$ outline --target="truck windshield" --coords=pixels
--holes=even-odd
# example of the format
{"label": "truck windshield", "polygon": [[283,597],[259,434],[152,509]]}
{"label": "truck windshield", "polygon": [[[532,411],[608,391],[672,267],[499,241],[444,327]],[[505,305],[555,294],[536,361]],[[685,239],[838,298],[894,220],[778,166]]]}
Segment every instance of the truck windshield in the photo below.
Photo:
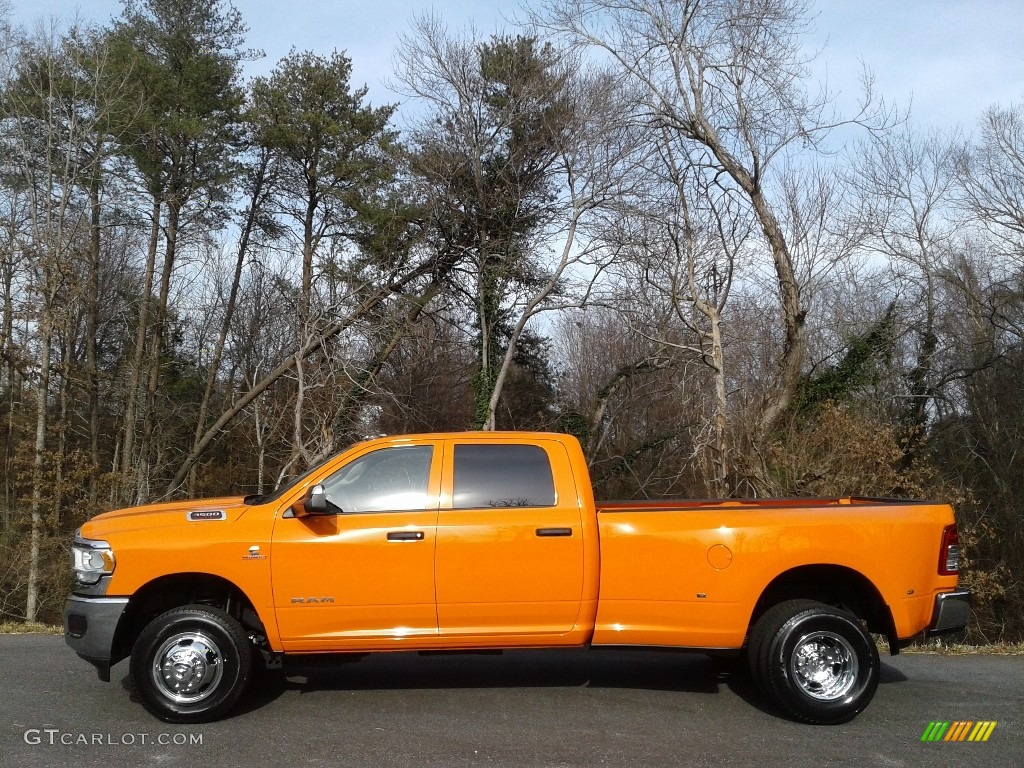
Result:
{"label": "truck windshield", "polygon": [[305,481],[312,474],[325,464],[348,450],[352,446],[349,446],[308,469],[300,475],[286,482],[271,493],[263,495],[255,494],[249,495],[244,498],[244,503],[252,505],[261,505],[275,501]]}

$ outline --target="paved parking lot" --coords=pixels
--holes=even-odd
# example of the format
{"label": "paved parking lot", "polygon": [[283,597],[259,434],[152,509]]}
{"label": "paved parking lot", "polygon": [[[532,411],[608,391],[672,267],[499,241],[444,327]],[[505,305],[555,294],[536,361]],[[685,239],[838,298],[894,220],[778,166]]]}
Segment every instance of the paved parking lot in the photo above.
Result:
{"label": "paved parking lot", "polygon": [[[856,766],[862,768],[909,766],[1024,766],[1024,657],[907,655],[883,659],[882,683],[870,708],[850,724],[830,727],[801,726],[763,706],[745,681],[729,679],[707,656],[651,651],[520,651],[497,656],[382,654],[339,667],[304,670],[252,693],[228,720],[199,726],[173,726],[156,721],[131,698],[126,662],[114,667],[111,684],[99,683],[91,667],[77,658],[58,636],[0,636],[0,766],[217,766],[630,766],[731,766],[735,768]],[[986,743],[921,743],[924,728],[933,720],[996,720],[997,725]]]}

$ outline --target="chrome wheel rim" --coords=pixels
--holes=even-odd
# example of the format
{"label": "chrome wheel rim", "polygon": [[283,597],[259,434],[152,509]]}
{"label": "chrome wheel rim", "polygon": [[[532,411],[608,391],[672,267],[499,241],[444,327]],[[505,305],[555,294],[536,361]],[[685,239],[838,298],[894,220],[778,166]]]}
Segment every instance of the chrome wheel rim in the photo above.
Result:
{"label": "chrome wheel rim", "polygon": [[198,632],[185,632],[174,635],[163,642],[155,655],[151,671],[152,680],[159,693],[176,704],[194,704],[207,698],[216,690],[223,675],[223,656],[217,645],[208,635]]}
{"label": "chrome wheel rim", "polygon": [[797,642],[790,657],[789,670],[791,678],[803,693],[814,699],[822,701],[834,701],[847,696],[856,684],[859,670],[859,665],[856,652],[847,640],[836,633],[825,631],[817,631],[802,636]]}

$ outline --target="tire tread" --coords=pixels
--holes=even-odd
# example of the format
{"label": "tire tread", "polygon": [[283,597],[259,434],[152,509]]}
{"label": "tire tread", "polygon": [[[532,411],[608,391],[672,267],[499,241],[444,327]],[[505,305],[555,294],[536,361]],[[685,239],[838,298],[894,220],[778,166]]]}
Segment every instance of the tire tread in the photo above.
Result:
{"label": "tire tread", "polygon": [[[879,664],[877,650],[871,637],[852,614],[814,600],[796,599],[777,604],[764,613],[752,631],[748,649],[751,673],[763,694],[794,720],[809,724],[836,724],[847,722],[862,711],[873,697],[878,684]],[[847,622],[854,635],[868,647],[867,677],[855,703],[852,707],[814,712],[798,705],[798,699],[786,677],[776,669],[773,657],[778,642],[785,640],[783,629],[792,623],[806,618],[830,617]]]}
{"label": "tire tread", "polygon": [[[238,621],[221,609],[206,605],[190,604],[172,609],[154,618],[138,636],[132,650],[130,662],[130,677],[133,690],[145,708],[151,713],[165,722],[188,724],[209,722],[219,719],[235,705],[248,686],[253,675],[253,650],[246,632]],[[231,647],[221,649],[223,654],[237,656],[233,661],[235,680],[225,695],[217,696],[195,708],[177,708],[164,701],[153,689],[148,674],[150,656],[160,639],[179,622],[183,622],[195,621],[207,628],[214,626],[226,635],[231,642]]]}

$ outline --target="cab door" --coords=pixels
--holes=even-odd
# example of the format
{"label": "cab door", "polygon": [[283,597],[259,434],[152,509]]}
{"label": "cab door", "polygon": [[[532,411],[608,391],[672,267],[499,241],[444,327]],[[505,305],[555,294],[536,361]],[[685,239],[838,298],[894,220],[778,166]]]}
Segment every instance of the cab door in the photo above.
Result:
{"label": "cab door", "polygon": [[580,508],[564,446],[554,440],[531,440],[529,445],[510,439],[466,438],[446,441],[442,505],[438,518],[435,576],[439,630],[442,637],[481,638],[473,644],[504,644],[509,636],[549,636],[567,633],[574,627],[580,612],[584,578],[584,550]]}
{"label": "cab door", "polygon": [[358,648],[397,648],[408,639],[437,636],[433,570],[437,511],[442,458],[441,443],[433,441],[379,448],[356,454],[321,481],[328,503],[328,514],[295,517],[288,506],[282,507],[275,524],[271,563],[274,599],[279,631],[285,651],[325,651]]}

